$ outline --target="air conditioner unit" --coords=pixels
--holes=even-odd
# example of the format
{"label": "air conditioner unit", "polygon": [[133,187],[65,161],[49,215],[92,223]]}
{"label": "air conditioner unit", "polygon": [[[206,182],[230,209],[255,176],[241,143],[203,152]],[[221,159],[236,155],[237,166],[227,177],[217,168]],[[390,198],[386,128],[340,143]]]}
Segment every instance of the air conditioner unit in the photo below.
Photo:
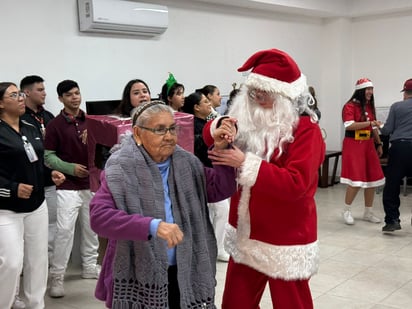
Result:
{"label": "air conditioner unit", "polygon": [[145,36],[153,36],[161,34],[168,28],[168,9],[166,6],[136,2],[125,0],[78,0],[79,27],[81,32],[97,32],[123,34]]}

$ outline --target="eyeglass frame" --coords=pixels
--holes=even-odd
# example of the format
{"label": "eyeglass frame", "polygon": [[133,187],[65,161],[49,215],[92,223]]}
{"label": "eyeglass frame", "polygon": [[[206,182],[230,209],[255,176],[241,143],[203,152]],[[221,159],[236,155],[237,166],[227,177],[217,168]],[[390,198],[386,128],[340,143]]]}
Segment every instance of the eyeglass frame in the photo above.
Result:
{"label": "eyeglass frame", "polygon": [[17,91],[19,92],[13,92],[7,96],[7,97],[12,99],[16,101],[17,101],[21,98],[24,99],[26,98],[26,94],[22,91]]}
{"label": "eyeglass frame", "polygon": [[155,135],[162,136],[166,135],[169,132],[171,135],[176,136],[178,133],[180,127],[178,125],[174,124],[169,127],[159,128],[150,128],[138,125],[136,126],[142,129],[147,130],[155,134]]}
{"label": "eyeglass frame", "polygon": [[[267,100],[273,100],[275,96],[274,95],[273,93],[272,93],[257,89],[252,89],[247,92],[248,97],[251,99],[255,101],[259,101],[261,102]],[[259,92],[259,95],[256,93]]]}

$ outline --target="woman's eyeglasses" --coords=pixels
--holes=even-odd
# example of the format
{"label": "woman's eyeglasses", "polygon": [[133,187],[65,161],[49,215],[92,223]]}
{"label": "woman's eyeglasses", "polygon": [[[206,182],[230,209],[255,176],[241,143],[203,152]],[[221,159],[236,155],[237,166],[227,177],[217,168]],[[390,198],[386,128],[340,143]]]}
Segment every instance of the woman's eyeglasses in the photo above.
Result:
{"label": "woman's eyeglasses", "polygon": [[150,128],[141,126],[137,126],[140,127],[142,129],[147,130],[157,135],[158,135],[162,136],[167,134],[167,132],[170,132],[171,135],[175,135],[178,133],[179,129],[180,128],[176,125],[173,125],[169,127],[155,128]]}
{"label": "woman's eyeglasses", "polygon": [[14,100],[18,101],[20,98],[25,99],[26,97],[25,93],[20,91],[21,92],[12,92],[8,97]]}

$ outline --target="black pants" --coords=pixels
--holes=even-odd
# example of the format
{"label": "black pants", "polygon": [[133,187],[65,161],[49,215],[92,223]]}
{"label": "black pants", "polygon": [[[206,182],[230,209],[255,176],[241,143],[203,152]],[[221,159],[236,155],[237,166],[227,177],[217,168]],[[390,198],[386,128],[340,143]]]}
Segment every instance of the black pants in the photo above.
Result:
{"label": "black pants", "polygon": [[168,282],[169,280],[168,287],[168,293],[169,309],[180,309],[180,292],[177,277],[177,266],[169,266],[168,271]]}
{"label": "black pants", "polygon": [[385,214],[385,222],[391,224],[391,223],[400,222],[400,211],[399,213],[400,201],[399,195],[400,193],[400,188],[402,180],[405,176],[412,175],[412,141],[396,141],[392,143],[388,153],[388,163],[385,172],[385,184],[383,192],[383,203]]}

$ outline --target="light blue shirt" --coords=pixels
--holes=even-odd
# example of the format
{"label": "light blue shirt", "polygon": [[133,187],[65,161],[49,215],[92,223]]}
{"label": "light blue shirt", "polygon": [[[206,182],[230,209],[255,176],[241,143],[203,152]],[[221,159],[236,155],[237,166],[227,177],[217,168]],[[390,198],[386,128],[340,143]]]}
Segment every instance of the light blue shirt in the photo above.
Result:
{"label": "light blue shirt", "polygon": [[[165,212],[165,221],[168,223],[174,223],[174,220],[172,211],[172,207],[168,183],[168,179],[170,167],[171,160],[170,158],[163,162],[157,164],[161,175],[164,190],[164,194],[165,206],[164,204]],[[176,265],[176,247],[167,249],[168,261],[169,265]],[[163,220],[159,219],[153,219],[150,224],[150,234],[154,237],[156,237],[159,224]]]}

